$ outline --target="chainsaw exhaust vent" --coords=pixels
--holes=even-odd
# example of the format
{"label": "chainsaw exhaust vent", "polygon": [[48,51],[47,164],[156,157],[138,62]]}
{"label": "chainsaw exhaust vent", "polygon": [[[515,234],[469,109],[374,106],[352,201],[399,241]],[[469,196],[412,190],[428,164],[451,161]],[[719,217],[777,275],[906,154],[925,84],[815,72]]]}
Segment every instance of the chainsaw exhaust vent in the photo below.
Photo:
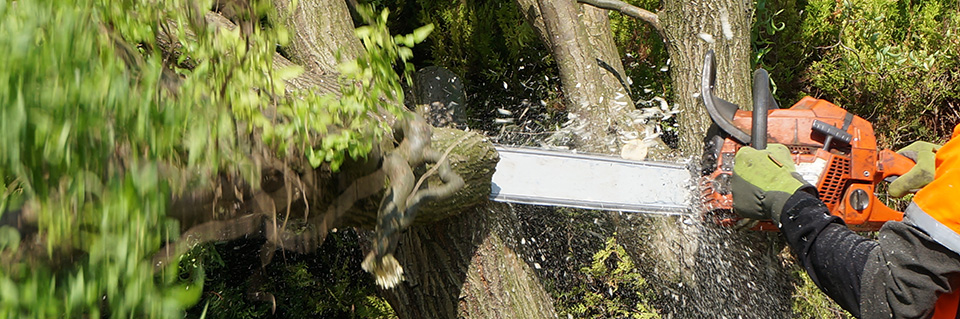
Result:
{"label": "chainsaw exhaust vent", "polygon": [[820,198],[827,206],[831,211],[840,203],[847,180],[844,173],[850,171],[850,159],[840,156],[832,156],[832,157],[818,189]]}

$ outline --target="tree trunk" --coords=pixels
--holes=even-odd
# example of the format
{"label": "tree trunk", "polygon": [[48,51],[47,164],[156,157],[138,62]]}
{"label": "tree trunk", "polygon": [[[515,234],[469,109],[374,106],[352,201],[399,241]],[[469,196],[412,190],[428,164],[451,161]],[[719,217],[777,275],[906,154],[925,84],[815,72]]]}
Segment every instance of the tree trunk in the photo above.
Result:
{"label": "tree trunk", "polygon": [[623,139],[636,138],[643,128],[633,128],[634,124],[625,114],[635,107],[625,87],[626,80],[621,61],[609,29],[609,22],[605,10],[580,5],[574,0],[516,0],[525,16],[549,48],[559,68],[565,103],[572,121],[565,126],[575,135],[568,145],[584,151],[598,153],[618,153]]}
{"label": "tree trunk", "polygon": [[[647,243],[639,249],[655,257],[663,291],[673,291],[662,296],[670,306],[667,310],[680,316],[738,317],[747,314],[763,317],[790,317],[790,274],[782,265],[782,259],[779,255],[783,246],[776,234],[726,229],[709,222],[701,222],[683,217],[644,221],[653,224],[653,245]],[[681,128],[680,149],[685,156],[697,158],[702,154],[703,142],[711,122],[700,97],[701,73],[705,53],[712,49],[716,54],[718,72],[715,88],[715,94],[746,109],[752,109],[750,58],[750,37],[753,9],[751,2],[723,0],[675,1],[663,1],[663,10],[658,13],[668,45],[668,53],[672,62],[670,66],[675,102],[680,104],[679,124]]]}
{"label": "tree trunk", "polygon": [[[711,121],[700,97],[701,73],[705,53],[711,49],[717,51],[718,70],[715,94],[741,106],[751,104],[751,78],[749,69],[750,33],[752,7],[745,2],[722,0],[700,0],[692,3],[684,1],[663,1],[663,10],[658,13],[666,39],[670,61],[670,73],[674,90],[673,102],[679,104],[680,144],[681,153],[686,157],[699,158],[702,152],[704,138]],[[701,230],[694,227],[686,227],[682,221],[675,218],[645,222],[644,227],[656,228],[654,240],[631,248],[635,255],[647,254],[654,256],[661,276],[671,281],[684,282],[688,285],[696,285],[692,270],[700,264],[696,258],[700,243],[697,239]],[[622,240],[621,242],[630,243],[636,241]]]}
{"label": "tree trunk", "polygon": [[[401,236],[401,243],[396,254],[405,272],[406,280],[395,288],[381,291],[400,318],[556,318],[552,300],[529,265],[518,255],[516,230],[519,223],[510,206],[491,202],[468,210],[463,210],[462,199],[477,196],[487,199],[489,187],[471,196],[455,196],[450,203],[431,203],[422,209],[436,212],[447,210],[449,218],[420,221]],[[428,70],[428,74],[417,74],[417,78],[429,76],[431,82],[416,89],[417,95],[413,100],[416,105],[431,104],[432,114],[422,114],[427,118],[435,119],[437,123],[457,124],[452,117],[435,116],[458,113],[464,104],[462,87],[450,71]],[[496,158],[492,148],[488,148],[488,154],[463,154],[473,166],[465,167],[455,166],[465,180],[490,182]],[[491,165],[476,165],[477,159],[493,158]],[[434,130],[442,135],[461,131],[451,130]],[[462,144],[486,143],[484,141],[473,141]],[[454,139],[440,139],[448,143]]]}
{"label": "tree trunk", "polygon": [[413,227],[404,234],[397,256],[407,273],[406,281],[393,289],[382,291],[400,318],[556,318],[552,299],[541,286],[538,278],[531,268],[518,254],[514,232],[519,224],[509,205],[491,202],[435,224]]}
{"label": "tree trunk", "polygon": [[[346,1],[310,1],[274,0],[280,24],[290,30],[291,42],[281,50],[294,62],[309,71],[318,71],[324,73],[336,72],[336,68],[341,61],[346,61],[356,58],[362,49],[362,45],[353,32],[353,24]],[[290,6],[296,3],[296,7]]]}
{"label": "tree trunk", "polygon": [[[622,218],[614,216],[619,242],[642,264],[661,299],[662,311],[681,317],[740,317],[750,313],[759,317],[789,316],[789,276],[780,264],[778,241],[774,240],[775,234],[751,232],[737,232],[709,223],[701,223],[698,216],[670,217],[632,217]],[[686,157],[699,157],[702,151],[704,137],[711,122],[700,99],[701,72],[704,54],[711,49],[715,51],[718,62],[718,73],[715,94],[744,108],[751,108],[750,35],[753,8],[749,2],[725,0],[663,1],[663,9],[653,18],[645,11],[617,1],[579,0],[585,3],[619,11],[649,22],[666,38],[671,63],[670,68],[676,103],[680,105],[681,151]],[[545,31],[550,32],[550,20],[555,19],[564,25],[571,25],[571,16],[553,16],[544,9]],[[611,123],[602,120],[617,117],[609,114],[590,124],[596,127],[606,127]],[[535,12],[527,5],[525,12]],[[544,39],[550,43],[556,39]],[[605,143],[601,139],[593,143]],[[565,95],[568,87],[563,85]]]}
{"label": "tree trunk", "polygon": [[672,62],[670,66],[675,101],[680,105],[681,112],[678,119],[681,126],[680,147],[685,156],[698,156],[702,155],[703,139],[711,122],[703,106],[700,96],[701,73],[704,55],[710,48],[716,52],[717,64],[717,79],[715,89],[716,95],[747,109],[752,109],[751,85],[752,77],[750,69],[750,34],[753,10],[752,2],[728,0],[707,0],[679,1],[663,1],[663,9],[659,15],[665,31],[668,44],[668,53]]}

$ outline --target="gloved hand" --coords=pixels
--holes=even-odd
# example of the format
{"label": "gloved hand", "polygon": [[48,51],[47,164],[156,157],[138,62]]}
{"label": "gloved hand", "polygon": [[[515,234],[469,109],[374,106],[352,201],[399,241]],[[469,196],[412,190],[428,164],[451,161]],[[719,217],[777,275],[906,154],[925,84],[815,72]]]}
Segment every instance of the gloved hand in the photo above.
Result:
{"label": "gloved hand", "polygon": [[935,144],[922,141],[917,141],[898,151],[898,153],[913,160],[916,164],[913,168],[889,184],[888,195],[899,198],[916,191],[933,181],[935,174],[935,158],[936,152],[942,146]]}
{"label": "gloved hand", "polygon": [[788,149],[783,144],[770,144],[766,150],[757,150],[749,146],[741,148],[735,156],[734,174],[731,182],[735,213],[745,218],[756,219],[772,219],[779,228],[780,217],[787,199],[799,190],[809,191],[815,193],[815,188],[805,181],[796,173],[794,164]]}

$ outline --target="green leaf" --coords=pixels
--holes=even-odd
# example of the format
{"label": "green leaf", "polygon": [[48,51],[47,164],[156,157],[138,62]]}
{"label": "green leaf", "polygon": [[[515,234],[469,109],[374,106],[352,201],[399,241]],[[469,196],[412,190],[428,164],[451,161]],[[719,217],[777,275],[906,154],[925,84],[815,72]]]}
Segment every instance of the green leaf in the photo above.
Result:
{"label": "green leaf", "polygon": [[10,226],[0,226],[0,252],[9,249],[14,252],[18,250],[21,238],[19,232],[14,228]]}
{"label": "green leaf", "polygon": [[413,31],[414,42],[419,43],[425,40],[434,29],[434,25],[435,24],[431,23],[424,26],[418,28]]}
{"label": "green leaf", "polygon": [[369,38],[373,31],[372,27],[370,26],[360,26],[362,27],[357,27],[354,32],[357,36],[357,37],[362,39]]}
{"label": "green leaf", "polygon": [[317,168],[318,167],[323,163],[324,159],[324,155],[322,151],[313,149],[310,149],[307,153],[309,163],[313,168]]}
{"label": "green leaf", "polygon": [[166,292],[167,296],[176,302],[177,306],[182,309],[186,309],[195,305],[198,303],[203,292],[205,273],[202,265],[196,265],[195,269],[190,276],[192,281],[175,285],[169,288]]}
{"label": "green leaf", "polygon": [[300,75],[304,73],[304,68],[298,65],[291,65],[293,66],[286,67],[278,70],[276,74],[276,80],[287,80],[295,78]]}
{"label": "green leaf", "polygon": [[357,60],[352,60],[340,64],[339,66],[339,70],[342,74],[349,75],[354,74],[358,74],[361,68]]}
{"label": "green leaf", "polygon": [[5,308],[11,308],[19,305],[19,295],[18,290],[16,285],[13,281],[6,277],[0,277],[0,304],[5,305]]}

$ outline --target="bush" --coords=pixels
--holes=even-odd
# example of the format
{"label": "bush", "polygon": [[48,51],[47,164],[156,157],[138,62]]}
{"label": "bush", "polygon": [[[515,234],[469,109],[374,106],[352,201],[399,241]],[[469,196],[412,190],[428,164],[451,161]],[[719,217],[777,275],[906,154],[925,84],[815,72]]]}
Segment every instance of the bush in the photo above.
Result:
{"label": "bush", "polygon": [[[852,1],[812,0],[804,4],[787,1],[777,5],[787,13],[779,16],[787,27],[799,25],[799,29],[786,29],[771,40],[774,44],[770,54],[764,57],[764,65],[772,66],[774,79],[788,90],[777,92],[782,104],[790,105],[804,95],[811,95],[829,100],[874,123],[880,143],[889,147],[901,147],[915,140],[944,141],[960,118],[960,63],[958,63],[960,20],[956,1],[900,1],[893,3],[885,1]],[[789,53],[799,47],[800,54]],[[782,50],[787,54],[774,54]]]}
{"label": "bush", "polygon": [[646,281],[640,274],[632,259],[627,255],[623,247],[618,244],[615,236],[607,239],[605,246],[594,254],[591,265],[581,269],[581,274],[587,278],[579,285],[569,291],[561,293],[557,300],[557,308],[560,315],[566,314],[570,317],[581,318],[625,318],[646,319],[659,318],[657,311],[648,305],[649,293],[646,289]]}

